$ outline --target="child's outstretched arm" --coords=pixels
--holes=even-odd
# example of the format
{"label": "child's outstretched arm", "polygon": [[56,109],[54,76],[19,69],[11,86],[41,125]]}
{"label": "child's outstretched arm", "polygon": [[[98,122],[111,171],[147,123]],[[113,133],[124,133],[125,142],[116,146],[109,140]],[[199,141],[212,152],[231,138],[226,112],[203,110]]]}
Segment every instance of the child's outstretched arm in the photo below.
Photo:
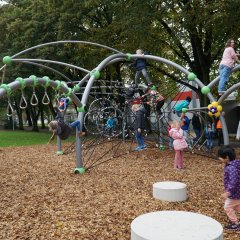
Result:
{"label": "child's outstretched arm", "polygon": [[50,144],[54,139],[57,134],[55,131],[54,131],[52,135],[47,144]]}

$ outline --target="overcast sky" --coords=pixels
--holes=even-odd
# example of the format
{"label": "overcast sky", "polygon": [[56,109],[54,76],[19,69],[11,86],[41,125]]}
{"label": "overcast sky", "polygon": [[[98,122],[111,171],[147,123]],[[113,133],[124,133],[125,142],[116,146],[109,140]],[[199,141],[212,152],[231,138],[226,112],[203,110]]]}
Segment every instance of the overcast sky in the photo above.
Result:
{"label": "overcast sky", "polygon": [[0,0],[0,6],[6,4],[6,1]]}

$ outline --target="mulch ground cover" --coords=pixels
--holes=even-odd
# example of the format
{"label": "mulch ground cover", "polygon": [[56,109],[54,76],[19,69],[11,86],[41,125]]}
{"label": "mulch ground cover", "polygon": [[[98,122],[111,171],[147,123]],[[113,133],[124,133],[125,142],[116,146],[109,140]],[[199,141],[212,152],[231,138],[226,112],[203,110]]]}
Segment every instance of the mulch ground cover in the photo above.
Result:
{"label": "mulch ground cover", "polygon": [[[135,218],[142,214],[154,211],[169,210],[189,211],[203,214],[213,218],[223,224],[228,224],[228,219],[223,210],[223,200],[219,197],[223,191],[223,165],[215,160],[189,153],[184,153],[186,170],[182,171],[173,170],[173,162],[174,152],[169,150],[148,149],[143,151],[130,153],[103,163],[81,175],[73,173],[75,166],[75,154],[56,156],[56,145],[39,145],[37,146],[0,148],[0,239],[6,240],[19,239],[78,239],[101,240],[112,239],[120,240],[130,239],[131,223]],[[188,200],[184,202],[164,202],[154,199],[152,195],[152,184],[161,181],[178,181],[187,184]],[[240,233],[224,231],[224,240],[240,240]],[[105,145],[101,151],[107,150]]]}

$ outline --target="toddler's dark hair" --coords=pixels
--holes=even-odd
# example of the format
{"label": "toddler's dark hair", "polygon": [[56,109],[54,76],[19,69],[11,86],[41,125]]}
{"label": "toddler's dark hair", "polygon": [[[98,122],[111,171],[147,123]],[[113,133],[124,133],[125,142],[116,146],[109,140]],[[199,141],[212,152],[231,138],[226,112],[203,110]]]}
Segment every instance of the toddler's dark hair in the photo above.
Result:
{"label": "toddler's dark hair", "polygon": [[236,155],[235,151],[231,146],[227,145],[228,146],[222,146],[218,151],[218,156],[225,159],[228,157],[230,161],[232,161],[236,159]]}

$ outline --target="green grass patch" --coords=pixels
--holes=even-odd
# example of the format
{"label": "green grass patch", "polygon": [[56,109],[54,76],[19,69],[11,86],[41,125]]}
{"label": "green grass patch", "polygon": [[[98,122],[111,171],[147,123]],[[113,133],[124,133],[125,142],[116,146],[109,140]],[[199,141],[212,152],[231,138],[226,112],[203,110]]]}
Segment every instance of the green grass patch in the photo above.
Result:
{"label": "green grass patch", "polygon": [[[35,145],[43,144],[47,144],[52,134],[51,132],[41,132],[21,131],[0,131],[0,147],[20,146]],[[66,141],[74,141],[75,138],[76,137],[72,136]],[[55,139],[52,143],[56,142],[56,137]]]}

